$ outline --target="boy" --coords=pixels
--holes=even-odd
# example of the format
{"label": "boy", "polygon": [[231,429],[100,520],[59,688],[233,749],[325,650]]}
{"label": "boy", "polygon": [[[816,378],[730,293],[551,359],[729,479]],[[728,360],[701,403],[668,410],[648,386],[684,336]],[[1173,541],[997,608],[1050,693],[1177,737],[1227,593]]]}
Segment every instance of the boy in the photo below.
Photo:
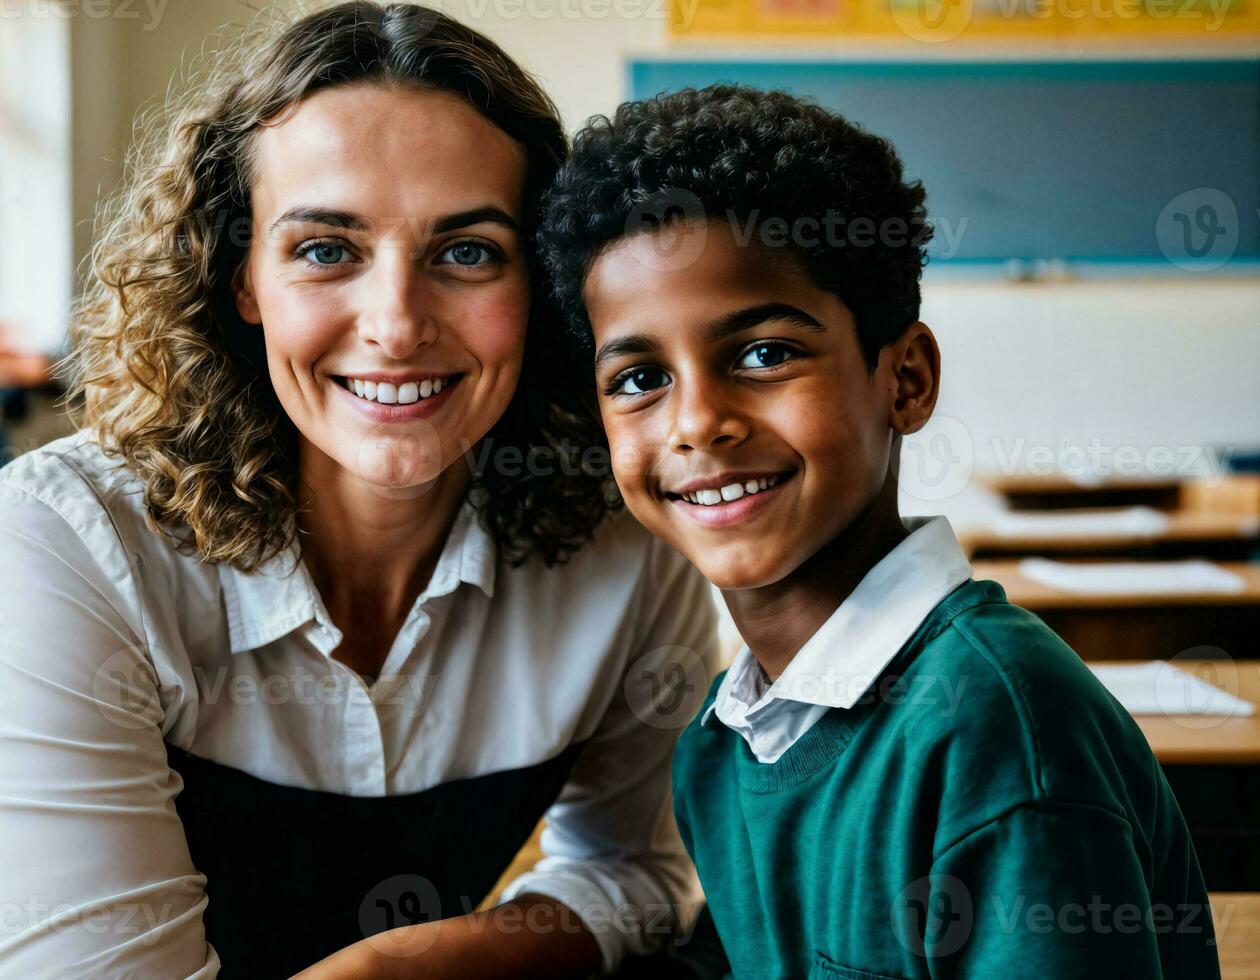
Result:
{"label": "boy", "polygon": [[939,352],[931,331],[919,320],[919,274],[928,237],[922,186],[906,183],[893,148],[834,115],[781,93],[714,85],[629,104],[584,130],[547,203],[539,241],[559,302],[580,335],[592,336],[599,405],[623,499],[641,523],[691,559],[722,592],[746,645],[716,684],[674,754],[675,812],[736,978],[1219,977],[1208,897],[1182,815],[1138,727],[1067,646],[1034,616],[1007,603],[1000,585],[977,581],[943,517],[908,529],[897,514],[896,467],[901,438],[927,423],[939,392]]}

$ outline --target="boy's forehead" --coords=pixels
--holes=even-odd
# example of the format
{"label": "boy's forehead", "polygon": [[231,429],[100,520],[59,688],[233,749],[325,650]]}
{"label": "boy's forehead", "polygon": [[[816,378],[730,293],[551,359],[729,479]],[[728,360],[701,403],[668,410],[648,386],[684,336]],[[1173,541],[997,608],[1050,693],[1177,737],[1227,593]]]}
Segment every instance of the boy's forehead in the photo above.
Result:
{"label": "boy's forehead", "polygon": [[715,306],[727,306],[737,294],[762,295],[776,287],[801,288],[809,279],[791,255],[776,255],[760,245],[740,242],[726,221],[672,222],[655,231],[639,232],[616,240],[599,253],[591,265],[583,287],[588,317],[598,337],[604,330],[667,318],[671,322],[683,322],[700,317],[706,320]]}

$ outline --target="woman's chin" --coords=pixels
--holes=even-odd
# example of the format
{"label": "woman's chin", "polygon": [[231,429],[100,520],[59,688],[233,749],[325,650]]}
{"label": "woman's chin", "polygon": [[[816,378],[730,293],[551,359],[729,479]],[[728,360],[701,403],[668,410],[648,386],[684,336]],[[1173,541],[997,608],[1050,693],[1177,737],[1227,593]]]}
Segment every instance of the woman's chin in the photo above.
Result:
{"label": "woman's chin", "polygon": [[433,487],[444,470],[440,442],[407,435],[389,437],[375,436],[365,440],[354,455],[352,469],[359,478],[378,490],[397,493],[410,497],[424,494]]}

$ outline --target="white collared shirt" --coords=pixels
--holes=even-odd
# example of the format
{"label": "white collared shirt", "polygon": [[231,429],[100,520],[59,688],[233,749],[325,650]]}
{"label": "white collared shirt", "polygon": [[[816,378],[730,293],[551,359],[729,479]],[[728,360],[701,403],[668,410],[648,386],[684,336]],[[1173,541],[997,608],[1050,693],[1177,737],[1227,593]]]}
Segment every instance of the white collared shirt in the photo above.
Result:
{"label": "white collared shirt", "polygon": [[831,708],[851,708],[862,697],[938,603],[973,574],[946,517],[934,517],[923,521],[905,522],[912,532],[878,562],[812,637],[801,648],[782,673],[772,684],[745,644],[736,655],[701,723],[706,725],[715,713],[720,721],[744,737],[757,760],[773,764]]}
{"label": "white collared shirt", "polygon": [[[677,553],[653,540],[628,514],[610,519],[570,562],[548,569],[535,560],[516,569],[497,560],[495,542],[464,505],[428,584],[416,600],[372,685],[330,655],[346,638],[331,621],[305,566],[287,553],[251,575],[184,555],[145,525],[140,485],[81,433],[24,455],[0,473],[0,976],[215,977],[219,961],[204,935],[205,879],[193,866],[173,801],[183,784],[167,764],[164,742],[275,783],[363,797],[415,793],[450,781],[539,764],[584,741],[569,781],[548,813],[541,864],[508,887],[507,898],[525,891],[549,895],[571,906],[591,924],[609,969],[626,953],[646,951],[662,937],[606,924],[631,921],[622,908],[684,908],[694,897],[694,875],[672,820],[668,765],[677,735],[694,714],[715,672],[715,618],[708,585]],[[691,700],[677,698],[676,663],[687,669]]]}

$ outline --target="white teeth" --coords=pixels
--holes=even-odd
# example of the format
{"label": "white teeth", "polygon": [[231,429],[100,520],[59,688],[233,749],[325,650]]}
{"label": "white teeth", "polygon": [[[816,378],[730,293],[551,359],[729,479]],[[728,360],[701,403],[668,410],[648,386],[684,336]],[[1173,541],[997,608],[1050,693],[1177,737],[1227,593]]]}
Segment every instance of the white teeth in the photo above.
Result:
{"label": "white teeth", "polygon": [[436,378],[398,384],[370,381],[353,378],[345,378],[345,387],[361,398],[383,404],[412,404],[419,400],[433,396],[443,390],[443,379]]}
{"label": "white teeth", "polygon": [[743,483],[733,483],[717,488],[709,488],[679,494],[683,499],[691,503],[708,506],[736,500],[747,494],[753,494],[776,486],[780,480],[779,475],[766,478],[751,479]]}

